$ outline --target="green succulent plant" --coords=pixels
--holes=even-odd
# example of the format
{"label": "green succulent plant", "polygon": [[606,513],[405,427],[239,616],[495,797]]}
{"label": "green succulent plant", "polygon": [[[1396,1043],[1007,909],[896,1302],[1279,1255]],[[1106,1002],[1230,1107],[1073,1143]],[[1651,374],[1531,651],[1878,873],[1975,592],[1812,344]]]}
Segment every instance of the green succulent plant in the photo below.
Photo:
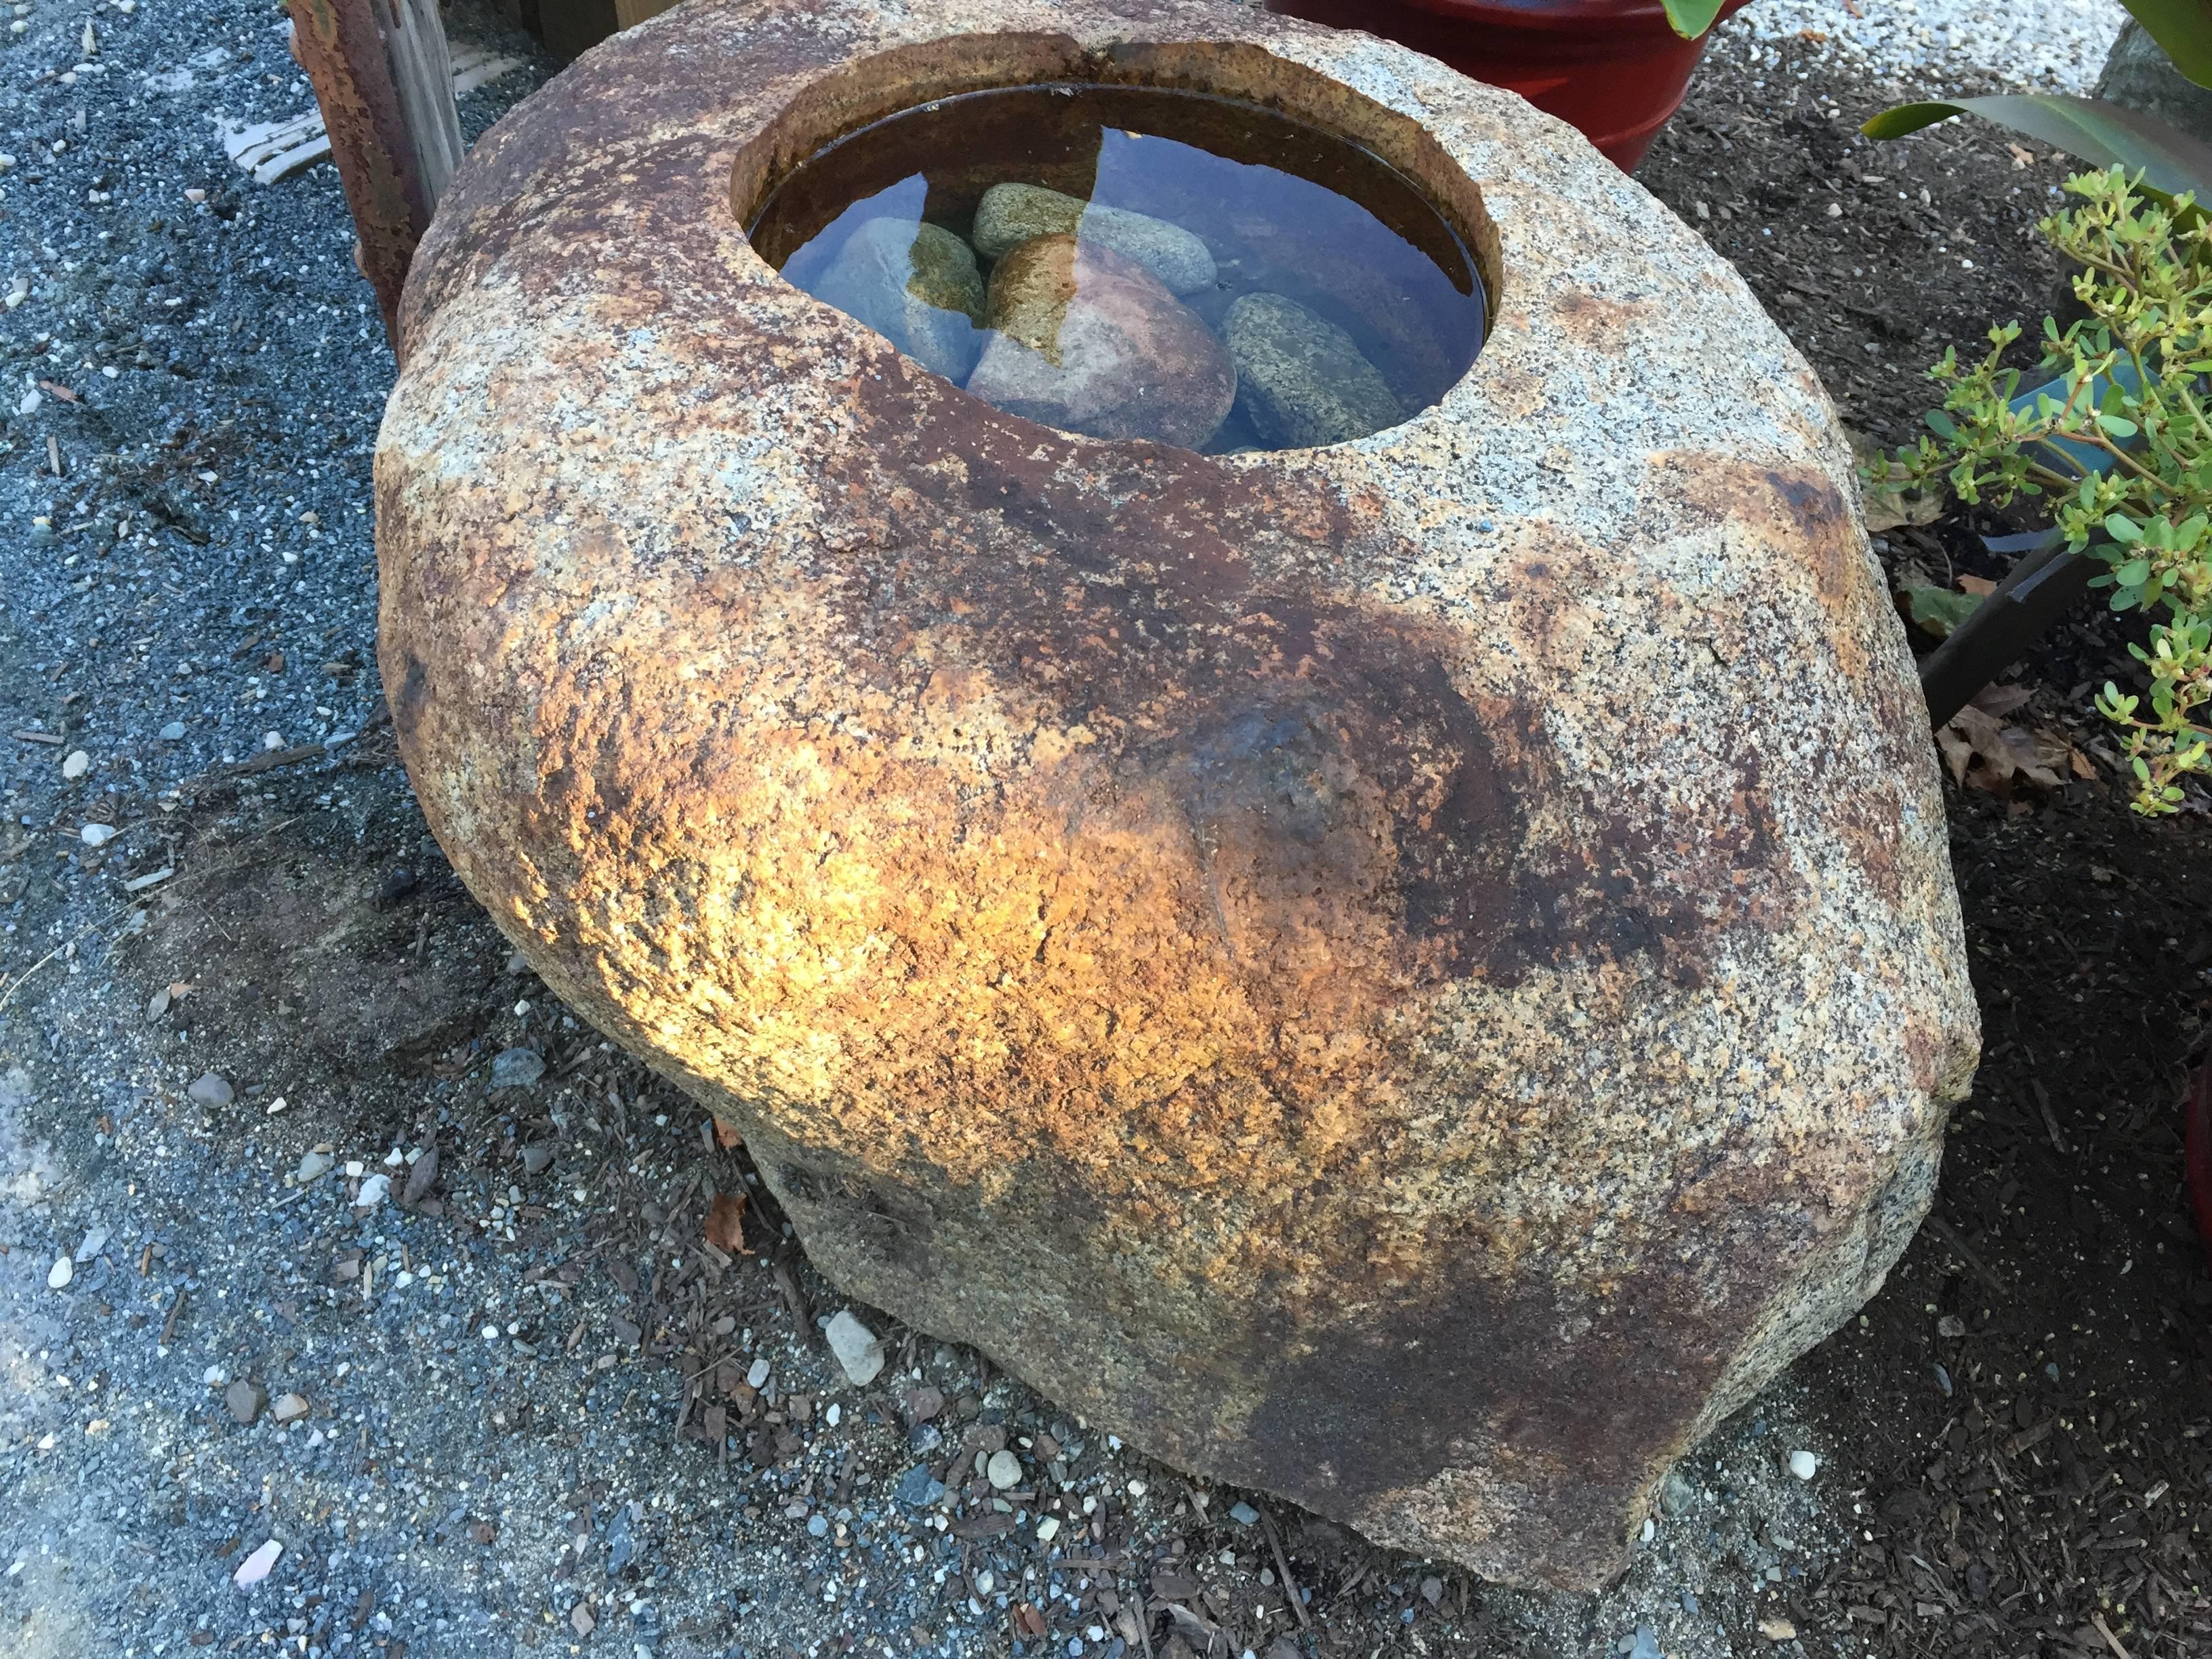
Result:
{"label": "green succulent plant", "polygon": [[2178,809],[2185,776],[2212,773],[2212,729],[2202,719],[2212,697],[2212,227],[2187,192],[2172,202],[2145,188],[2140,177],[2118,167],[2070,178],[2063,187],[2076,201],[2043,220],[2038,228],[2057,251],[2081,266],[2073,290],[2088,314],[2064,329],[2045,319],[2039,359],[2051,383],[2023,397],[2021,370],[2004,361],[2023,331],[2016,322],[1991,328],[1986,356],[1963,363],[1954,348],[1929,373],[1945,392],[1917,447],[1870,461],[1865,477],[1877,493],[1947,483],[1968,504],[2041,497],[2068,549],[2106,566],[2091,585],[2108,590],[2111,608],[2152,615],[2148,647],[2131,646],[2149,681],[2141,696],[2107,682],[2096,707],[2121,729],[2136,783],[2135,810],[2153,816]]}
{"label": "green succulent plant", "polygon": [[[2017,324],[1991,330],[1989,356],[1964,368],[1953,350],[1930,373],[1948,390],[1917,450],[1867,469],[1869,482],[1947,478],[1965,501],[2045,495],[2068,550],[2102,560],[2112,609],[2154,614],[2148,648],[2131,647],[2149,678],[2146,694],[2124,692],[2109,681],[2097,700],[2099,710],[2124,730],[2137,811],[2154,815],[2179,809],[2184,777],[2212,772],[2209,730],[2197,717],[2212,698],[2212,417],[2206,376],[2212,375],[2212,249],[2200,200],[2212,199],[2212,146],[2148,113],[2104,100],[2041,93],[1922,101],[1890,109],[1864,124],[1868,137],[1892,139],[1963,113],[1984,117],[2098,167],[2065,183],[2081,204],[2046,217],[2038,228],[2057,249],[2082,265],[2074,289],[2090,316],[2062,331],[2046,317],[2041,363],[2058,378],[2025,398],[2002,359],[2021,334]],[[2121,0],[2184,76],[2212,88],[2212,0]]]}

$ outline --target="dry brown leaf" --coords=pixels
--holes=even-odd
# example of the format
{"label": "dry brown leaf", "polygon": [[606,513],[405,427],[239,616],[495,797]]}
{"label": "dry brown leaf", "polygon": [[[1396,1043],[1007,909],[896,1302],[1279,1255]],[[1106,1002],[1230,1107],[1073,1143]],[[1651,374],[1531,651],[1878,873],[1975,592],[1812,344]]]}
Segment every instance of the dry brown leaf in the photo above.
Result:
{"label": "dry brown leaf", "polygon": [[1974,758],[1973,743],[1959,726],[1956,719],[1936,732],[1936,740],[1954,784],[1963,786],[1967,770]]}
{"label": "dry brown leaf", "polygon": [[743,1219],[745,1209],[745,1200],[742,1194],[717,1194],[704,1222],[703,1235],[707,1243],[727,1255],[751,1255],[744,1242]]}
{"label": "dry brown leaf", "polygon": [[2082,776],[2080,754],[2066,737],[2046,728],[2030,729],[2004,721],[2002,716],[2027,702],[2031,694],[2025,687],[1989,687],[1935,735],[1954,782],[2008,799],[2021,780],[2044,788],[2059,787],[2063,772]]}
{"label": "dry brown leaf", "polygon": [[722,1150],[736,1149],[743,1145],[743,1136],[732,1126],[718,1117],[712,1120],[716,1146]]}
{"label": "dry brown leaf", "polygon": [[1941,495],[1934,492],[1908,494],[1895,489],[1879,489],[1869,485],[1863,489],[1863,513],[1868,532],[1877,534],[1905,527],[1921,527],[1933,524],[1942,516],[1946,504]]}
{"label": "dry brown leaf", "polygon": [[1993,580],[1969,574],[1960,574],[1957,579],[1957,585],[1961,592],[1973,596],[1986,596],[1994,591],[1998,584]]}
{"label": "dry brown leaf", "polygon": [[430,1190],[437,1177],[440,1159],[437,1148],[434,1146],[425,1149],[411,1169],[403,1188],[400,1202],[402,1208],[410,1209],[419,1205]]}

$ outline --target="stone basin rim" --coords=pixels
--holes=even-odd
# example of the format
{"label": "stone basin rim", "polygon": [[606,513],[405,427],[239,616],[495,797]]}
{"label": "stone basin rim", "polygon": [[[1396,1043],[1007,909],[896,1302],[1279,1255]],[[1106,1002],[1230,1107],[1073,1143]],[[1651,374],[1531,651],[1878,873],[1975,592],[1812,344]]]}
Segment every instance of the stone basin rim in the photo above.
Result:
{"label": "stone basin rim", "polygon": [[[1481,293],[1484,338],[1502,307],[1506,289],[1501,240],[1484,204],[1481,187],[1421,124],[1316,69],[1241,40],[1133,40],[1087,47],[1072,36],[1008,31],[891,46],[843,64],[806,81],[738,152],[729,165],[728,208],[752,258],[772,281],[854,329],[866,327],[791,284],[751,246],[751,232],[769,202],[797,167],[824,150],[880,122],[954,98],[1045,85],[1073,84],[1200,94],[1255,106],[1369,153],[1404,179],[1456,237],[1469,258]],[[1466,368],[1431,402],[1369,436],[1310,448],[1335,449],[1372,441],[1431,418],[1462,396],[1482,362],[1480,343]],[[1309,450],[1290,447],[1205,458],[1218,462],[1256,463]],[[1068,432],[1071,441],[1127,450],[1153,447],[1149,440],[1106,439]]]}

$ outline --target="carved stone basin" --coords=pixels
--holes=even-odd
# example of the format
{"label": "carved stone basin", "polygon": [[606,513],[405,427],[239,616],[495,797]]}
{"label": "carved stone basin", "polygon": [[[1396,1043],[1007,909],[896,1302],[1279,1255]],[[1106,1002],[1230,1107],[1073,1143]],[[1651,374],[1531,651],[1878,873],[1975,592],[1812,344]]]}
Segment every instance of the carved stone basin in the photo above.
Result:
{"label": "carved stone basin", "polygon": [[[898,9],[696,0],[597,49],[487,135],[442,204],[404,304],[404,363],[377,454],[383,671],[403,750],[432,828],[469,885],[565,1001],[737,1127],[823,1273],[930,1333],[972,1343],[1060,1403],[1176,1465],[1284,1494],[1385,1541],[1512,1581],[1587,1587],[1616,1571],[1668,1464],[1872,1292],[1920,1219],[1978,1044],[1923,703],[1859,520],[1846,443],[1822,388],[1726,264],[1569,128],[1401,48],[1202,0],[915,0]],[[940,97],[1046,82],[1177,89],[1244,100],[1352,141],[1415,185],[1473,253],[1492,305],[1485,344],[1431,405],[1355,441],[1234,455],[1063,432],[992,408],[777,274],[746,236],[767,193],[830,141]]]}

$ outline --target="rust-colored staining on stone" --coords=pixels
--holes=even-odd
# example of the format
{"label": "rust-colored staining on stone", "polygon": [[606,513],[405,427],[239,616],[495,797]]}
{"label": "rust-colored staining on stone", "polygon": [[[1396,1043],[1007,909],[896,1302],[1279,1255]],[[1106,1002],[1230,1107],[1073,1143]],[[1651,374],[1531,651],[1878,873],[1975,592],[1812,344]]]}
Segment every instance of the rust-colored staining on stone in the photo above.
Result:
{"label": "rust-colored staining on stone", "polygon": [[1562,334],[1595,352],[1613,352],[1628,345],[1633,334],[1656,319],[1652,317],[1650,305],[1640,299],[1613,300],[1585,291],[1571,289],[1559,295],[1553,309],[1552,323]]}
{"label": "rust-colored staining on stone", "polygon": [[[1588,1586],[1614,1571],[1666,1466],[1873,1291],[1926,1206],[1947,1104],[1966,1087],[1977,1044],[1933,772],[1901,633],[1868,560],[1834,417],[1796,356],[1697,239],[1560,127],[1395,47],[1199,0],[928,0],[896,11],[700,0],[609,41],[488,135],[441,205],[402,307],[408,355],[378,453],[384,669],[404,755],[454,866],[559,994],[736,1126],[823,1273],[928,1331],[975,1343],[1067,1407],[1182,1465],[1286,1494],[1384,1540],[1516,1581]],[[781,169],[827,139],[919,100],[1012,82],[1092,78],[1198,88],[1261,101],[1367,143],[1425,189],[1478,254],[1499,312],[1484,354],[1437,405],[1358,443],[1242,458],[1069,434],[983,405],[775,276],[739,222]]]}

